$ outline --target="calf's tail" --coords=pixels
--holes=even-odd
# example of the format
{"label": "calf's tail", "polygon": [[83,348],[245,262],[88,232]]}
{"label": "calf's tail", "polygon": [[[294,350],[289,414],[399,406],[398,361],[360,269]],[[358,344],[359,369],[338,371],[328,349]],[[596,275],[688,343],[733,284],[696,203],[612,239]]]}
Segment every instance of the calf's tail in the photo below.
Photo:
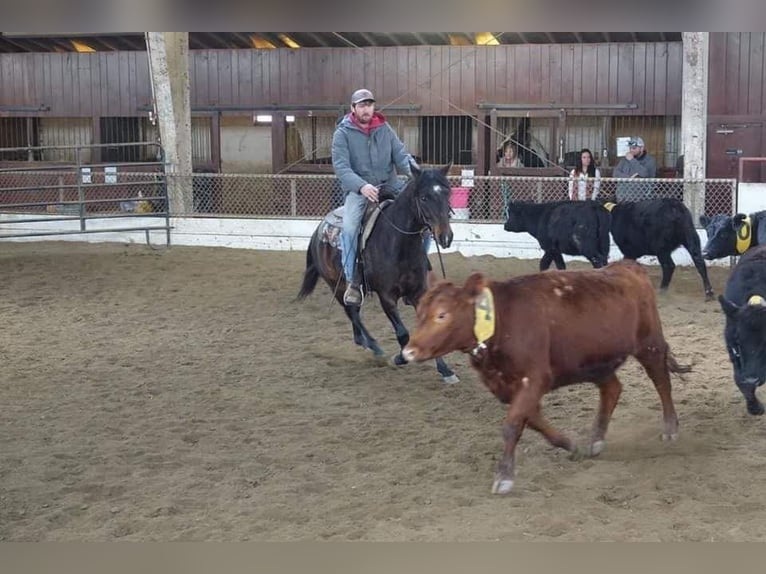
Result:
{"label": "calf's tail", "polygon": [[666,355],[666,363],[670,372],[678,374],[688,373],[692,371],[691,365],[683,365],[679,364],[671,351],[669,347],[668,347]]}

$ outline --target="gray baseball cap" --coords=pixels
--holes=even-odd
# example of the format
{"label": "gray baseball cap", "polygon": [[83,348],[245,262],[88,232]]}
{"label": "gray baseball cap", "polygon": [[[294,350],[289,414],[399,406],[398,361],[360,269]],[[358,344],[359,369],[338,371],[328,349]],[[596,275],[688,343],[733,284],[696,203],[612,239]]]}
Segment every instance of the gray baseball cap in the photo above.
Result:
{"label": "gray baseball cap", "polygon": [[375,99],[371,91],[367,89],[359,89],[352,93],[351,100],[351,104],[354,105],[366,100],[375,101]]}
{"label": "gray baseball cap", "polygon": [[632,137],[628,143],[629,147],[644,147],[644,142],[642,138],[640,137]]}

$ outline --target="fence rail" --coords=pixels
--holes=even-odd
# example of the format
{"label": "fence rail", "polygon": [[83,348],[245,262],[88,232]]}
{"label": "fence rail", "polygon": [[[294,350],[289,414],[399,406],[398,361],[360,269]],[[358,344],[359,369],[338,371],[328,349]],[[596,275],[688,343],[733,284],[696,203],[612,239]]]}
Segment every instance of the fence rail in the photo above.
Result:
{"label": "fence rail", "polygon": [[[164,174],[148,171],[126,171],[122,168],[117,176],[106,173],[102,166],[91,168],[87,185],[83,185],[81,173],[70,171],[0,171],[0,213],[14,212],[59,214],[75,207],[90,215],[123,213],[140,205],[145,213],[164,214],[167,209],[167,187],[174,186],[193,196],[189,213],[172,213],[179,216],[254,217],[279,218],[320,218],[343,202],[343,194],[336,176],[330,175],[213,174],[202,173],[187,175]],[[507,199],[540,203],[568,199],[569,178],[560,177],[475,176],[469,192],[468,219],[475,222],[501,222]],[[649,179],[633,180],[602,178],[598,195],[599,200],[615,200],[620,186],[629,186],[626,193],[641,193],[656,197],[673,197],[683,199],[685,193],[699,193],[703,188],[705,196],[704,214],[733,214],[736,195],[736,179],[683,180],[679,179]],[[461,187],[462,179],[458,176],[449,176],[452,188]]]}

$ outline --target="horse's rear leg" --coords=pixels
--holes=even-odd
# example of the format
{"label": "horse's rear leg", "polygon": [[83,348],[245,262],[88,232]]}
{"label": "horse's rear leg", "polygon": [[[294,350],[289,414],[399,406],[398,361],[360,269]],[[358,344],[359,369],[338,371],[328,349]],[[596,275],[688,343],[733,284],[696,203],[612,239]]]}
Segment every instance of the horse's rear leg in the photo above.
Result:
{"label": "horse's rear leg", "polygon": [[[388,297],[380,296],[381,307],[391,323],[400,346],[400,351],[392,359],[392,363],[397,366],[402,366],[408,363],[402,356],[402,349],[406,346],[409,341],[409,334],[400,317],[397,306],[395,301]],[[444,382],[448,384],[454,384],[459,382],[459,379],[443,359],[440,357],[435,360],[436,367]]]}

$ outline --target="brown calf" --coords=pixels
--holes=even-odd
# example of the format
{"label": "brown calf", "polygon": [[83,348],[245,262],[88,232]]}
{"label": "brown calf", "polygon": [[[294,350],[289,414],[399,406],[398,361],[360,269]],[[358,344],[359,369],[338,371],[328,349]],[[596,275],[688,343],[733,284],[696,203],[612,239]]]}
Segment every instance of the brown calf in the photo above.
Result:
{"label": "brown calf", "polygon": [[471,363],[491,392],[502,402],[509,405],[503,428],[505,447],[492,488],[492,493],[505,494],[512,490],[514,473],[514,450],[526,425],[542,433],[550,443],[573,453],[579,452],[573,441],[550,426],[542,415],[540,402],[543,395],[561,386],[583,382],[594,382],[600,390],[600,405],[586,454],[594,456],[603,450],[605,433],[622,388],[615,372],[630,355],[640,362],[657,389],[662,405],[664,423],[662,440],[676,439],[678,431],[678,421],[672,400],[669,372],[687,372],[690,368],[677,365],[663,336],[653,287],[644,269],[636,261],[622,260],[597,270],[569,271],[551,271],[514,278],[504,282],[487,281],[481,273],[473,273],[461,288],[447,282],[439,283],[425,294],[417,309],[417,327],[402,355],[409,361],[422,361],[457,351],[469,353]]}

